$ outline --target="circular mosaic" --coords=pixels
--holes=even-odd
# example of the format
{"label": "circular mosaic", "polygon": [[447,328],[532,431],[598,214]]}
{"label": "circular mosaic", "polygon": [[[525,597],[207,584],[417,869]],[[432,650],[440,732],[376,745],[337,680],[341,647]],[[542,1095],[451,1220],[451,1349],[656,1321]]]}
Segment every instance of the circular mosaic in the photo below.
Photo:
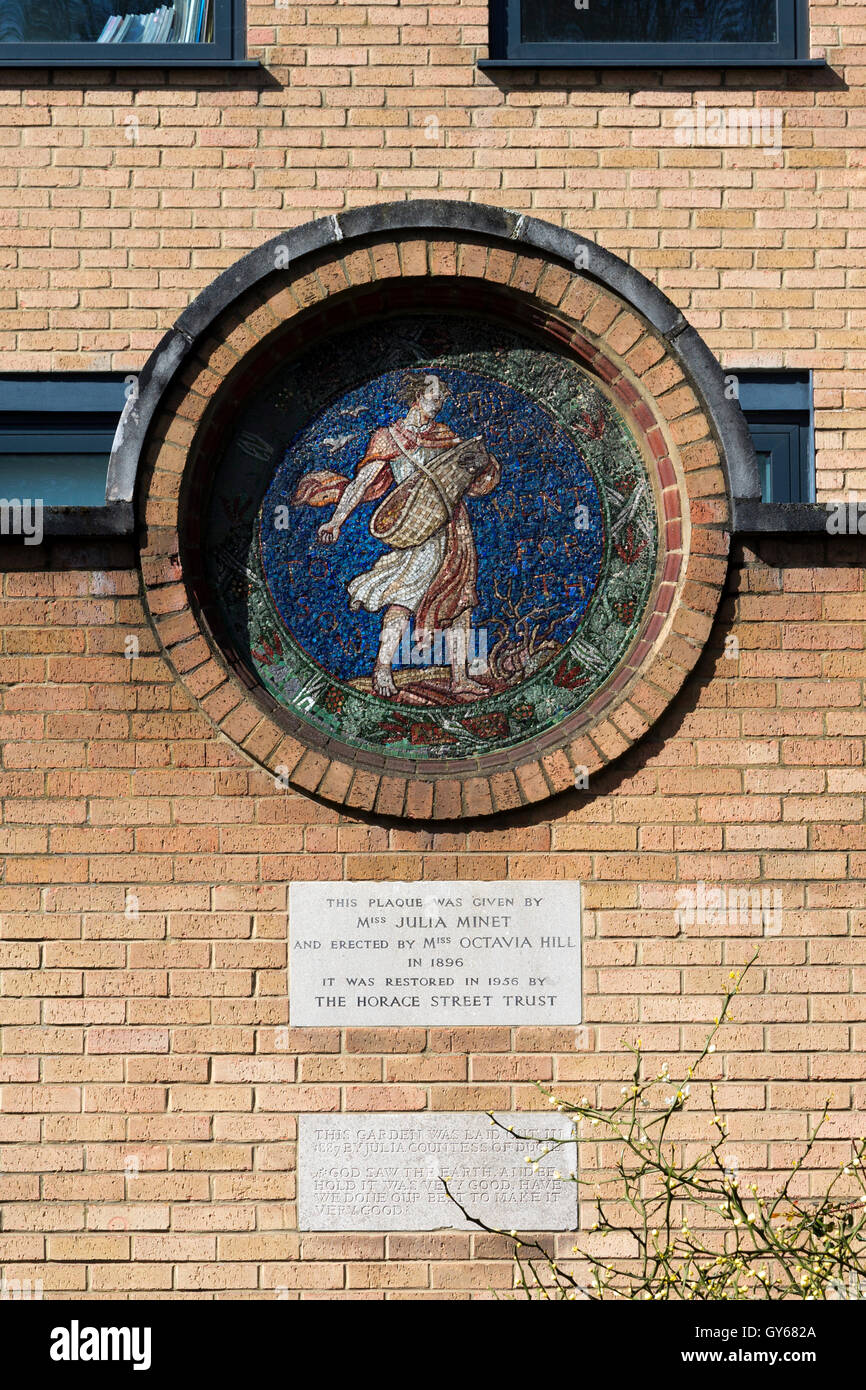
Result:
{"label": "circular mosaic", "polygon": [[190,701],[242,758],[273,775],[277,785],[353,811],[439,823],[516,810],[571,790],[594,796],[602,769],[639,744],[674,701],[709,641],[727,573],[733,468],[744,497],[752,496],[747,426],[708,348],[657,288],[593,243],[521,215],[436,201],[356,210],[288,231],[243,258],[195,300],[153,354],[117,433],[106,494],[117,501],[136,495],[143,594],[159,649]]}
{"label": "circular mosaic", "polygon": [[459,760],[516,749],[578,713],[614,676],[633,647],[653,597],[659,569],[659,503],[644,453],[620,409],[571,355],[500,324],[458,313],[414,314],[377,320],[328,337],[283,363],[243,402],[202,497],[201,550],[215,635],[254,681],[313,736],[396,760]]}

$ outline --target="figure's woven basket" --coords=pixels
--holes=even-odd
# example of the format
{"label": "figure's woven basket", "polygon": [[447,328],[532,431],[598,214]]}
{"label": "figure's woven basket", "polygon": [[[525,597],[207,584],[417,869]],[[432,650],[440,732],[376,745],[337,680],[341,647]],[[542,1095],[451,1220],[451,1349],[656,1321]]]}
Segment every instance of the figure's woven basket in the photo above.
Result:
{"label": "figure's woven basket", "polygon": [[485,446],[479,440],[467,440],[421,467],[388,495],[374,514],[371,523],[371,534],[377,539],[395,549],[405,549],[420,545],[449,523],[454,510],[478,474],[484,471],[490,460]]}

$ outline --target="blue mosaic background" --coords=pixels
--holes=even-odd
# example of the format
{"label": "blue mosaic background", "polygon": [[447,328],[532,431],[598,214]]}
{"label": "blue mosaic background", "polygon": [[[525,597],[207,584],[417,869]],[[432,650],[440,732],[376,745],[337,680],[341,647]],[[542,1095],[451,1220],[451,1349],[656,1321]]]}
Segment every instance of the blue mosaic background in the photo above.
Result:
{"label": "blue mosaic background", "polygon": [[[502,467],[501,481],[490,496],[466,499],[479,560],[478,605],[473,614],[474,626],[482,629],[500,614],[493,581],[502,589],[512,575],[530,607],[541,607],[554,639],[564,647],[583,616],[600,575],[604,549],[602,508],[594,478],[573,439],[544,409],[508,384],[466,371],[438,368],[436,374],[452,393],[437,418],[462,438],[479,435]],[[336,546],[318,544],[315,533],[335,509],[290,506],[297,483],[304,474],[325,467],[352,477],[375,429],[404,419],[407,406],[400,396],[405,372],[387,373],[334,403],[291,442],[263,503],[260,538],[263,573],[281,618],[301,648],[342,681],[368,675],[376,657],[382,614],[349,610],[346,586],[353,577],[370,568],[387,547],[373,538],[368,525],[378,503],[362,503],[344,525]],[[278,506],[291,507],[290,529],[277,528]],[[578,504],[587,508],[587,528],[576,532],[574,516]],[[515,511],[519,512],[520,547],[516,545]]]}

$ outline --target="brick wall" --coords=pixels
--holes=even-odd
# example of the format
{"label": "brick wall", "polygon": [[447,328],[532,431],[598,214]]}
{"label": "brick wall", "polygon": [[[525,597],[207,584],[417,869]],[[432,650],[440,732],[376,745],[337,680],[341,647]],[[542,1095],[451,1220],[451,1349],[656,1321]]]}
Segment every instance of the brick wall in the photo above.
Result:
{"label": "brick wall", "polygon": [[[699,1047],[729,975],[760,943],[760,959],[713,1062],[743,1171],[787,1164],[830,1091],[833,1109],[824,1164],[839,1162],[864,1100],[864,620],[862,557],[851,541],[826,539],[736,547],[725,601],[703,660],[650,736],[602,775],[591,796],[568,795],[538,810],[437,831],[335,812],[275,785],[212,729],[157,654],[132,547],[63,545],[3,552],[0,712],[3,880],[0,884],[0,1265],[6,1278],[42,1279],[46,1294],[469,1296],[512,1280],[504,1250],[482,1235],[298,1236],[294,1208],[294,1117],[301,1110],[504,1109],[543,1105],[532,1083],[554,1081],[560,1094],[616,1102],[627,1067],[619,1039],[639,1031],[648,1054],[676,1062]],[[422,195],[484,200],[564,222],[630,261],[667,291],[726,363],[815,369],[820,496],[864,486],[863,298],[862,9],[813,4],[813,44],[826,45],[834,73],[823,76],[569,74],[567,81],[529,74],[494,82],[473,67],[487,19],[483,5],[251,5],[250,43],[275,78],[180,75],[133,84],[61,73],[3,74],[3,201],[2,370],[138,368],[179,311],[222,269],[284,227],[349,206]],[[286,883],[297,878],[415,879],[578,877],[585,883],[585,1034],[544,1029],[279,1031],[286,1025]],[[693,101],[783,109],[783,153],[677,146],[675,113]],[[781,935],[706,926],[677,934],[677,889],[699,883],[779,888],[785,905]],[[706,1134],[706,1093],[697,1087],[692,1135]],[[729,632],[741,642],[738,660],[723,653]],[[137,660],[124,656],[130,634],[141,641]]]}
{"label": "brick wall", "polygon": [[[630,1063],[619,1040],[639,1034],[649,1057],[679,1065],[700,1046],[732,970],[760,946],[760,958],[712,1063],[742,1171],[787,1164],[831,1091],[833,1112],[819,1163],[838,1163],[864,1104],[864,721],[861,705],[866,597],[853,541],[766,542],[737,552],[720,618],[698,670],[650,737],[601,776],[594,795],[566,795],[549,808],[437,831],[341,814],[276,787],[196,714],[155,651],[129,554],[117,549],[84,557],[58,546],[48,558],[7,554],[2,605],[3,881],[0,891],[0,1013],[2,1058],[0,1259],[6,1278],[41,1279],[48,1292],[274,1295],[465,1295],[510,1283],[510,1265],[493,1239],[479,1235],[298,1236],[293,1201],[297,1111],[543,1108],[534,1081],[553,1082],[559,1095],[616,1103]],[[278,1030],[286,1026],[286,883],[299,878],[579,878],[585,883],[585,1029]],[[677,891],[699,882],[780,889],[783,907],[781,934],[764,936],[759,925],[676,927]],[[683,1134],[705,1137],[708,1095],[700,1086]],[[123,656],[129,634],[141,641],[138,660]],[[740,639],[739,659],[724,655],[729,632]],[[821,1177],[804,1173],[800,1191]]]}
{"label": "brick wall", "polygon": [[[797,75],[747,71],[653,75],[620,72],[490,76],[474,66],[485,52],[487,5],[470,3],[277,5],[249,3],[249,52],[267,65],[261,75],[187,74],[64,73],[5,72],[0,93],[2,220],[6,256],[0,304],[0,370],[137,368],[190,299],[238,256],[288,226],[355,205],[426,196],[485,201],[560,221],[630,261],[671,296],[726,364],[812,368],[816,372],[819,494],[836,497],[844,487],[866,490],[863,333],[866,302],[861,270],[864,231],[863,84],[866,67],[866,28],[861,5],[811,3],[812,51],[826,50],[830,71]],[[676,122],[687,106],[698,104],[782,112],[782,150],[680,146]]]}

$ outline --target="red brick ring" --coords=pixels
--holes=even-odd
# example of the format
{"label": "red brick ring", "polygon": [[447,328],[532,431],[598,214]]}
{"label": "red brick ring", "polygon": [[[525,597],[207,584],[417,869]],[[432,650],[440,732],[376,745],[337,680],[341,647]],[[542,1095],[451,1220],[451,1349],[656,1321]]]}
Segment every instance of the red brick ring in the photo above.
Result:
{"label": "red brick ring", "polygon": [[[726,399],[720,367],[676,309],[641,276],[591,243],[528,219],[472,206],[424,203],[324,220],[277,239],[227,272],[183,315],[142,374],[139,396],[126,408],[110,471],[109,495],[120,500],[134,479],[142,531],[141,568],[148,609],[162,652],[200,708],[234,745],[289,785],[347,808],[418,820],[452,819],[512,810],[573,788],[578,770],[593,774],[643,736],[672,700],[701,655],[723,590],[731,528],[731,496],[754,495],[754,458],[740,407]],[[223,415],[277,362],[289,336],[293,347],[336,326],[431,298],[508,317],[565,347],[616,404],[643,451],[662,523],[654,593],[629,652],[589,703],[554,729],[505,753],[491,753],[455,763],[427,760],[411,765],[329,740],[276,704],[211,629],[195,548],[185,543],[189,497],[200,461],[221,437]]]}

